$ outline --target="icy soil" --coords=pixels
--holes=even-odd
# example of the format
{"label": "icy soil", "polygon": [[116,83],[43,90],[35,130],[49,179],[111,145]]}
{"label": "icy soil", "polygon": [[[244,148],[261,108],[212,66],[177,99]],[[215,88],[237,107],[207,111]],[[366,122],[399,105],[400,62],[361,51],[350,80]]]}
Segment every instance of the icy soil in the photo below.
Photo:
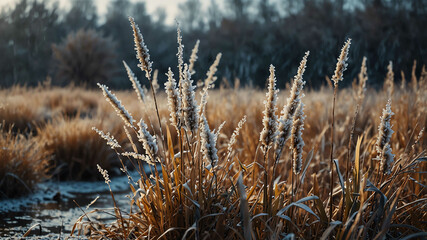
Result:
{"label": "icy soil", "polygon": [[[65,182],[49,181],[39,185],[37,190],[33,193],[24,197],[16,199],[0,200],[0,239],[18,239],[33,226],[36,225],[31,231],[29,239],[65,239],[69,237],[72,228],[77,219],[83,215],[83,211],[88,212],[95,209],[101,209],[112,213],[113,204],[108,185],[104,182],[79,182],[71,181]],[[115,197],[118,206],[125,210],[129,207],[129,181],[127,176],[112,178],[110,185]],[[114,220],[107,213],[98,212],[89,216],[93,219],[106,222]],[[86,206],[99,196],[98,200],[87,209]],[[138,175],[134,172],[131,177],[137,181]]]}

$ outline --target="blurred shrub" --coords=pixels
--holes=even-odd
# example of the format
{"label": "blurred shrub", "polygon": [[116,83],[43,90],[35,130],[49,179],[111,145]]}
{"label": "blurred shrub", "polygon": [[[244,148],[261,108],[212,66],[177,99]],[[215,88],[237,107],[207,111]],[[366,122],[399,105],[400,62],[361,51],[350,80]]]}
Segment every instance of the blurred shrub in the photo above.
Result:
{"label": "blurred shrub", "polygon": [[114,61],[115,57],[114,50],[114,42],[109,38],[103,38],[100,34],[93,30],[80,30],[75,33],[70,33],[61,45],[54,44],[52,48],[53,52],[53,59],[54,69],[56,76],[54,82],[58,84],[65,85],[72,83],[94,87],[99,82],[104,83],[110,80],[115,71],[115,66]]}

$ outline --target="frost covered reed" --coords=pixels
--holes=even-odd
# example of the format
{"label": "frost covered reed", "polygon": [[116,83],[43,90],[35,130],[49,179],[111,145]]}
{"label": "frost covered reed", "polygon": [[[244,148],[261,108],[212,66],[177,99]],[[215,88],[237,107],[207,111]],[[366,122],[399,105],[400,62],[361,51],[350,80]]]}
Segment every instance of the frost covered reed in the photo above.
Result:
{"label": "frost covered reed", "polygon": [[194,133],[195,133],[198,128],[199,120],[198,109],[197,102],[195,98],[195,86],[193,86],[193,81],[191,78],[191,74],[188,69],[188,65],[184,63],[184,77],[182,87],[182,108],[184,115],[184,122],[187,129]]}
{"label": "frost covered reed", "polygon": [[124,60],[123,63],[127,72],[130,81],[131,81],[133,89],[134,89],[140,102],[143,103],[144,103],[144,97],[145,99],[143,87],[142,88],[140,83],[133,72]]}
{"label": "frost covered reed", "polygon": [[296,113],[293,119],[293,124],[291,134],[291,140],[290,138],[291,143],[290,148],[292,151],[293,171],[296,176],[297,175],[301,172],[302,164],[302,158],[303,148],[305,144],[303,139],[302,136],[302,132],[304,129],[304,122],[305,118],[304,113],[304,104],[301,102],[298,107],[296,111]]}
{"label": "frost covered reed", "polygon": [[194,67],[196,60],[197,62],[198,57],[197,55],[200,41],[198,40],[197,40],[193,49],[192,50],[192,51],[189,62],[189,70],[192,75],[196,74],[195,73]]}
{"label": "frost covered reed", "polygon": [[136,57],[139,61],[138,67],[140,67],[142,71],[145,71],[147,79],[150,79],[151,75],[152,67],[152,63],[150,60],[149,50],[145,44],[143,37],[138,26],[132,17],[129,17],[129,21],[130,21],[134,36],[135,49],[137,53]]}
{"label": "frost covered reed", "polygon": [[339,81],[342,81],[343,79],[343,73],[347,68],[347,64],[349,49],[351,43],[351,39],[348,39],[342,48],[339,58],[336,60],[338,60],[334,74],[332,78],[332,82],[333,81],[335,86],[337,86]]}
{"label": "frost covered reed", "polygon": [[287,100],[286,104],[281,112],[281,116],[278,121],[278,125],[275,150],[276,148],[276,160],[280,158],[283,148],[286,142],[289,138],[291,134],[292,125],[294,116],[297,108],[300,102],[303,95],[302,91],[306,81],[303,81],[303,75],[306,69],[307,59],[309,55],[309,51],[307,51],[304,56],[300,64],[296,75],[295,75],[291,90],[290,95]]}
{"label": "frost covered reed", "polygon": [[390,145],[390,141],[393,133],[391,122],[391,117],[395,114],[391,110],[391,102],[389,99],[384,109],[383,110],[381,118],[380,116],[381,121],[377,131],[379,131],[378,136],[376,143],[376,150],[378,155],[377,158],[381,163],[380,169],[382,173],[386,174],[390,174],[394,158],[394,156],[392,153],[392,149]]}
{"label": "frost covered reed", "polygon": [[107,145],[109,145],[113,150],[117,148],[121,148],[121,147],[118,142],[114,137],[115,136],[110,135],[110,133],[109,132],[105,133],[101,130],[97,129],[96,127],[92,127],[92,131],[93,130],[100,135],[103,139],[107,141]]}
{"label": "frost covered reed", "polygon": [[233,132],[227,147],[227,158],[229,161],[229,156],[231,155],[233,148],[234,144],[235,146],[236,141],[241,129],[242,129],[243,125],[246,121],[247,120],[247,116],[245,115],[239,122],[237,127],[236,128]]}
{"label": "frost covered reed", "polygon": [[[216,149],[217,136],[214,131],[210,130],[208,122],[204,114],[201,117],[202,120],[200,128],[201,146],[201,150],[203,154],[204,159],[208,160],[210,163],[212,167],[214,167],[218,161],[217,148]],[[218,129],[219,133],[220,129]]]}
{"label": "frost covered reed", "polygon": [[170,112],[170,120],[172,125],[179,131],[180,126],[181,104],[181,97],[177,88],[176,84],[176,80],[174,79],[174,75],[170,67],[168,70],[167,77],[168,75],[168,81],[164,84],[165,86],[165,91],[167,95],[169,112]]}
{"label": "frost covered reed", "polygon": [[111,180],[109,178],[108,171],[101,168],[101,167],[98,163],[97,165],[98,171],[100,172],[104,179],[106,184],[109,186],[110,186],[110,184]]}
{"label": "frost covered reed", "polygon": [[146,153],[150,158],[152,162],[157,162],[157,161],[158,155],[157,157],[158,149],[157,142],[155,137],[151,135],[149,131],[147,126],[142,119],[141,119],[138,124],[139,127],[138,136],[139,141],[141,142]]}
{"label": "frost covered reed", "polygon": [[210,67],[207,73],[207,78],[205,79],[203,91],[200,93],[201,97],[199,109],[199,116],[205,113],[205,110],[208,99],[208,91],[210,88],[214,88],[214,82],[218,79],[215,75],[218,66],[222,55],[221,53],[218,53],[214,62]]}
{"label": "frost covered reed", "polygon": [[217,77],[215,75],[216,71],[217,73],[217,68],[220,62],[222,55],[222,53],[218,53],[216,57],[214,62],[213,63],[210,67],[206,75],[207,77],[205,80],[205,88],[209,88],[213,87],[212,84],[216,81]]}
{"label": "frost covered reed", "polygon": [[135,152],[124,152],[120,155],[127,157],[133,157],[135,159],[141,160],[147,163],[147,164],[154,165],[156,164],[156,162],[152,160],[149,156],[141,154],[139,154]]}
{"label": "frost covered reed", "polygon": [[276,113],[277,107],[276,108],[277,96],[278,90],[276,90],[276,86],[275,69],[273,65],[270,65],[270,75],[268,79],[268,89],[266,95],[266,100],[264,101],[265,107],[263,114],[263,128],[260,134],[260,141],[263,146],[265,152],[268,150],[274,142],[276,136],[277,124],[277,117]]}
{"label": "frost covered reed", "polygon": [[135,121],[131,115],[125,108],[122,104],[120,100],[118,100],[116,96],[112,93],[109,90],[107,86],[98,83],[97,85],[100,87],[103,92],[103,94],[108,102],[111,104],[114,109],[123,120],[129,128],[134,128],[133,124]]}
{"label": "frost covered reed", "polygon": [[180,91],[182,91],[182,86],[184,79],[184,73],[183,69],[184,65],[183,56],[183,50],[184,46],[182,43],[182,39],[181,30],[179,26],[179,24],[177,21],[177,36],[178,50],[176,55],[178,59],[178,65],[179,77],[179,81]]}
{"label": "frost covered reed", "polygon": [[[334,83],[333,101],[332,106],[332,110],[331,133],[331,140],[330,163],[330,186],[334,185],[333,157],[334,153],[334,131],[335,109],[335,105],[337,96],[338,86],[338,82],[343,80],[343,73],[347,68],[347,64],[349,49],[351,43],[351,39],[348,39],[345,43],[341,50],[340,56],[338,57],[335,71],[332,80]],[[329,203],[329,221],[332,221],[333,207],[333,203],[331,200]],[[330,199],[334,198],[333,197],[333,188],[331,186],[330,190]]]}

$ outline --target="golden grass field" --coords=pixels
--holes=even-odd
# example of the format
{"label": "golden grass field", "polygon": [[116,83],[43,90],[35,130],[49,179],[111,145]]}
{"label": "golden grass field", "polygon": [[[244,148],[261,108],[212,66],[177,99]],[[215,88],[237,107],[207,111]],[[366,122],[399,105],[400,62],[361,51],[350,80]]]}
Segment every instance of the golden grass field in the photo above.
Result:
{"label": "golden grass field", "polygon": [[[205,85],[192,91],[191,67],[180,63],[175,77],[182,82],[175,87],[170,73],[168,95],[162,90],[148,92],[142,102],[133,91],[110,91],[101,85],[101,90],[89,90],[79,87],[57,88],[45,84],[37,88],[16,87],[1,90],[0,116],[2,120],[1,150],[0,191],[7,197],[23,194],[39,182],[51,176],[63,179],[103,179],[109,184],[108,173],[127,172],[126,168],[139,170],[140,179],[131,179],[129,186],[133,196],[129,201],[130,212],[116,207],[111,213],[117,218],[114,223],[96,222],[87,212],[76,222],[74,234],[81,234],[85,228],[92,238],[135,239],[291,239],[295,238],[334,239],[375,239],[413,237],[426,237],[427,214],[426,179],[426,138],[424,131],[427,120],[426,108],[427,96],[425,66],[417,77],[414,71],[409,79],[394,78],[391,64],[383,89],[364,89],[363,83],[367,74],[362,72],[355,80],[352,88],[339,89],[340,77],[347,81],[354,81],[345,76],[345,46],[339,59],[336,72],[329,84],[317,90],[303,90],[304,59],[289,88],[275,92],[274,68],[270,68],[267,90],[223,86],[206,94],[214,81],[215,65],[211,70]],[[137,52],[141,65],[149,80],[143,79],[153,87],[149,56],[137,26],[133,25]],[[277,153],[280,113],[284,106],[292,126],[281,155]],[[91,127],[110,133],[115,139],[105,136],[110,146]],[[147,164],[157,166],[148,176],[141,166]],[[178,95],[181,106],[172,105]],[[7,191],[12,184],[20,191]],[[245,115],[247,120],[238,127],[239,122]],[[389,99],[392,113],[385,107]],[[176,118],[170,122],[170,113]]]}

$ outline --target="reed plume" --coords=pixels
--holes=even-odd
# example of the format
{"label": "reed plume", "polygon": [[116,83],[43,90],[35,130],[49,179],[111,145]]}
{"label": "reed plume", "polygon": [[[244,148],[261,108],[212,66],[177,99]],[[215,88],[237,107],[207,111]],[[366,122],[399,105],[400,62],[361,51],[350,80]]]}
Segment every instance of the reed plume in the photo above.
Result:
{"label": "reed plume", "polygon": [[137,152],[124,152],[120,155],[127,157],[131,157],[138,160],[141,160],[147,163],[147,164],[154,165],[156,164],[156,161],[154,161],[149,157],[151,156],[135,153]]}
{"label": "reed plume", "polygon": [[181,28],[180,30],[179,24],[180,23],[176,22],[177,26],[177,36],[178,50],[176,55],[178,59],[178,65],[179,77],[179,81],[180,91],[182,91],[182,86],[184,79],[184,74],[185,74],[183,70],[184,61],[183,60],[183,50],[184,46],[182,43]]}
{"label": "reed plume", "polygon": [[334,74],[332,78],[335,88],[338,84],[338,82],[343,80],[343,73],[347,68],[347,63],[349,50],[351,42],[351,39],[348,39],[342,48],[341,51],[339,58],[336,60],[338,60]]}
{"label": "reed plume", "polygon": [[147,79],[150,79],[151,75],[152,67],[152,63],[150,60],[149,50],[148,49],[144,42],[144,40],[139,28],[132,17],[129,17],[129,21],[130,21],[134,36],[135,49],[137,53],[137,58],[139,61],[138,67],[140,67],[142,71],[145,71]]}
{"label": "reed plume", "polygon": [[290,149],[292,150],[293,160],[293,171],[295,175],[297,175],[301,172],[302,164],[302,158],[303,148],[305,144],[303,139],[302,136],[302,132],[304,129],[304,122],[305,118],[304,113],[304,103],[300,102],[295,115],[293,119],[293,122],[290,141],[291,141]]}
{"label": "reed plume", "polygon": [[276,107],[277,97],[278,90],[276,90],[276,86],[275,69],[273,65],[270,65],[270,75],[268,79],[268,90],[266,94],[266,100],[264,101],[265,107],[263,114],[263,128],[260,134],[260,141],[263,147],[265,152],[269,149],[274,141],[276,135],[277,125],[277,117],[275,113],[277,109]]}
{"label": "reed plume", "polygon": [[[214,167],[218,161],[217,148],[216,149],[217,136],[215,133],[210,130],[207,119],[206,119],[205,115],[201,115],[201,120],[202,122],[200,128],[201,129],[200,133],[201,143],[201,150],[203,154],[204,158],[210,162],[212,167]],[[218,132],[219,134],[219,130],[218,128]]]}
{"label": "reed plume", "polygon": [[215,75],[216,71],[217,73],[217,68],[221,59],[222,55],[222,53],[218,53],[215,60],[211,66],[210,67],[206,75],[207,77],[205,80],[205,88],[211,88],[213,83],[214,82],[215,82],[217,78]]}
{"label": "reed plume", "polygon": [[181,104],[181,97],[177,88],[173,73],[170,67],[168,70],[167,77],[168,75],[168,81],[164,84],[165,86],[165,91],[167,95],[169,111],[170,113],[170,120],[172,125],[179,131],[180,126]]}
{"label": "reed plume", "polygon": [[115,136],[110,135],[110,133],[109,132],[105,133],[101,130],[97,129],[96,127],[92,127],[92,131],[93,130],[100,135],[103,139],[107,141],[107,145],[109,145],[113,150],[117,148],[121,148],[121,147],[118,142],[114,137]]}
{"label": "reed plume", "polygon": [[240,131],[242,128],[244,123],[246,122],[247,116],[245,115],[239,122],[237,127],[236,128],[233,132],[227,147],[227,158],[229,161],[229,156],[231,155],[233,148],[233,147],[236,142],[238,134],[239,136]]}
{"label": "reed plume", "polygon": [[381,118],[380,116],[381,121],[378,130],[379,130],[378,137],[376,143],[377,159],[381,161],[380,171],[386,174],[390,174],[394,158],[390,144],[390,142],[393,132],[391,122],[391,117],[395,114],[391,110],[391,103],[390,98],[387,103],[385,108],[383,110]]}
{"label": "reed plume", "polygon": [[205,79],[203,91],[199,94],[201,94],[201,97],[199,111],[199,115],[200,115],[204,114],[208,98],[208,91],[210,88],[214,88],[214,82],[218,79],[216,78],[218,77],[214,76],[217,70],[217,65],[218,67],[222,54],[218,53],[214,62],[210,67],[208,72],[207,73],[207,78]]}
{"label": "reed plume", "polygon": [[363,57],[361,68],[359,73],[358,76],[359,83],[358,84],[357,100],[359,104],[363,99],[365,95],[366,89],[366,83],[368,79],[366,61],[367,61],[367,57]]}
{"label": "reed plume", "polygon": [[101,167],[98,163],[97,165],[98,171],[100,172],[104,179],[106,184],[109,186],[110,186],[110,184],[111,180],[109,178],[108,171],[101,168]]}
{"label": "reed plume", "polygon": [[127,72],[129,79],[130,80],[140,102],[143,103],[144,103],[144,97],[145,99],[143,87],[142,88],[140,83],[133,72],[124,60],[123,63]]}
{"label": "reed plume", "polygon": [[189,62],[189,70],[192,75],[196,74],[195,73],[194,67],[196,60],[197,62],[198,57],[197,55],[200,41],[198,40],[197,40],[193,49],[192,50],[192,51]]}
{"label": "reed plume", "polygon": [[297,75],[295,75],[291,90],[290,95],[287,100],[286,104],[281,112],[281,116],[278,121],[278,126],[277,133],[275,151],[276,149],[276,160],[280,158],[283,148],[286,142],[290,138],[293,120],[294,115],[303,95],[302,91],[306,81],[303,81],[303,75],[306,69],[307,59],[309,55],[309,51],[307,51],[304,56],[298,68]]}
{"label": "reed plume", "polygon": [[122,118],[126,125],[130,127],[130,128],[134,128],[133,124],[135,121],[131,115],[125,108],[122,104],[120,100],[118,100],[114,94],[110,92],[107,86],[98,83],[97,85],[100,87],[103,92],[103,94],[108,102],[109,102],[120,117]]}
{"label": "reed plume", "polygon": [[158,148],[156,138],[150,134],[150,133],[147,126],[142,119],[141,119],[138,124],[139,127],[138,136],[139,141],[141,142],[146,153],[150,158],[152,162],[157,162],[157,157]]}
{"label": "reed plume", "polygon": [[388,95],[388,96],[390,99],[394,91],[394,77],[393,66],[392,61],[390,61],[388,66],[387,67],[387,73],[386,78],[384,82],[384,89],[387,91]]}
{"label": "reed plume", "polygon": [[195,86],[193,86],[193,80],[191,79],[191,75],[188,69],[188,65],[184,63],[184,77],[182,87],[182,108],[184,115],[184,122],[187,129],[194,133],[195,133],[198,128],[199,120],[198,109],[197,102],[195,98]]}

